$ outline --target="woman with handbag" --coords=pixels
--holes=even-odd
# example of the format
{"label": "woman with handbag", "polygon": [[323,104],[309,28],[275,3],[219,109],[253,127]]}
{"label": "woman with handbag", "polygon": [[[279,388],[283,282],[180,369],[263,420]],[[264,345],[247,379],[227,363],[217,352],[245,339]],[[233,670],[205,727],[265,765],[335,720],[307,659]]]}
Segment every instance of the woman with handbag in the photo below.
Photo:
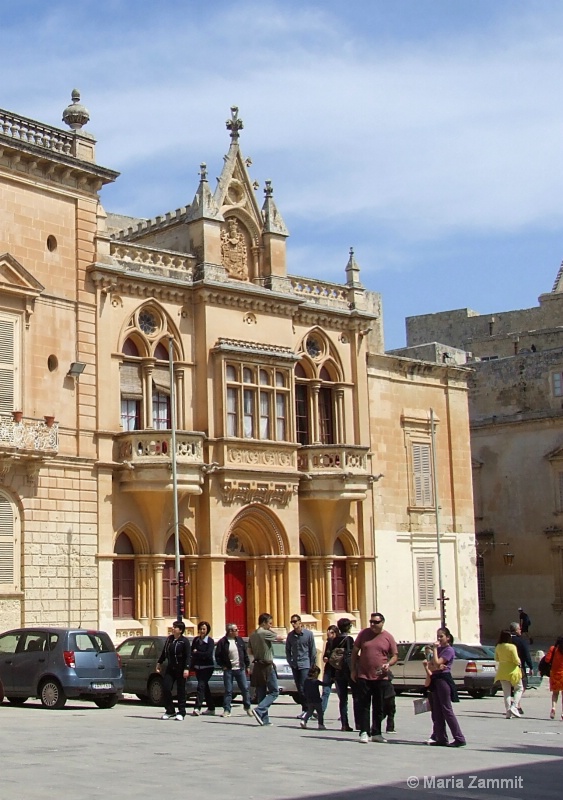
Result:
{"label": "woman with handbag", "polygon": [[551,665],[549,676],[550,690],[552,693],[552,707],[550,713],[550,719],[554,719],[556,714],[556,707],[560,691],[562,694],[562,711],[561,718],[563,721],[563,637],[559,637],[556,642],[549,650],[545,657],[546,662]]}
{"label": "woman with handbag", "polygon": [[[495,680],[500,681],[503,691],[506,715],[507,719],[522,716],[519,706],[523,691],[521,661],[515,644],[513,644],[510,630],[501,630],[495,650],[495,660],[498,665]],[[510,698],[513,690],[514,697]]]}

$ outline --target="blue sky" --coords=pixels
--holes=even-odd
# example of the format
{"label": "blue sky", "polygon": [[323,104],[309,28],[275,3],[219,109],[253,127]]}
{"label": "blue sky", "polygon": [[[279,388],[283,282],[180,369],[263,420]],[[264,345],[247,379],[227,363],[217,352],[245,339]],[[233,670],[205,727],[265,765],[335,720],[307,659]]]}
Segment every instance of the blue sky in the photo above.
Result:
{"label": "blue sky", "polygon": [[230,140],[224,126],[231,105],[238,104],[245,125],[240,142],[244,155],[252,158],[251,177],[261,182],[272,179],[275,199],[289,229],[288,264],[290,273],[343,282],[349,247],[354,246],[364,285],[382,293],[387,349],[404,345],[404,317],[467,306],[482,313],[534,306],[540,293],[550,291],[563,256],[563,4],[552,0],[342,0],[184,0],[153,2],[120,0],[22,2],[4,16],[0,33],[3,67],[0,107],[57,126],[75,85],[92,116],[88,129],[97,137],[97,162],[122,172],[117,184],[102,191],[102,202],[108,210],[147,218],[192,202],[201,161],[207,161],[211,180],[218,175]]}

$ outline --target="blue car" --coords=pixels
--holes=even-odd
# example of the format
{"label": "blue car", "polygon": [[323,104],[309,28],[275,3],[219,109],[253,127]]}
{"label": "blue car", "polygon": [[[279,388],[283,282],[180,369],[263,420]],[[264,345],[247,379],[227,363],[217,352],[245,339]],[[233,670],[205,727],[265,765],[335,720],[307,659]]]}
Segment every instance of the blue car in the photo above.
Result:
{"label": "blue car", "polygon": [[14,705],[23,705],[29,697],[38,697],[45,708],[61,709],[68,699],[91,700],[100,708],[112,708],[123,694],[123,678],[119,659],[108,633],[95,630],[34,627],[8,631],[0,635],[0,678],[6,698]]}

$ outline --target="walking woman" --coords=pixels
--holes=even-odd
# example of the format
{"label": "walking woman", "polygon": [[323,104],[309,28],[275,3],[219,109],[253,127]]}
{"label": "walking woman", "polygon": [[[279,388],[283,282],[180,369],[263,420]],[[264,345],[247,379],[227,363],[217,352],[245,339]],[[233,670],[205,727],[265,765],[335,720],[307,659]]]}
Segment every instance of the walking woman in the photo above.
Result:
{"label": "walking woman", "polygon": [[323,658],[324,669],[323,676],[322,707],[323,714],[326,712],[331,692],[331,687],[335,680],[335,669],[329,662],[330,655],[333,648],[335,638],[339,633],[339,628],[335,625],[330,625],[327,629],[327,638]]}
{"label": "walking woman", "polygon": [[[495,660],[498,665],[495,680],[500,681],[503,691],[506,715],[507,719],[522,716],[519,707],[523,691],[521,663],[516,646],[513,642],[510,630],[501,630],[495,650]],[[513,690],[514,697],[510,698]]]}
{"label": "walking woman", "polygon": [[[452,695],[450,683],[446,676],[451,673],[451,667],[456,654],[453,648],[453,638],[448,628],[440,628],[437,632],[437,640],[432,647],[432,655],[427,673],[430,678],[429,696],[432,714],[433,728],[432,734],[427,743],[436,746],[442,746],[461,747],[466,745],[466,741],[452,708]],[[455,739],[449,744],[446,723]]]}
{"label": "walking woman", "polygon": [[205,621],[201,621],[198,626],[198,636],[193,639],[192,644],[190,668],[195,671],[197,679],[197,692],[195,708],[191,715],[199,716],[205,699],[208,714],[215,715],[215,704],[209,686],[209,682],[214,670],[214,640],[210,637],[211,625]]}
{"label": "walking woman", "polygon": [[554,646],[552,646],[546,655],[546,659],[551,665],[549,680],[550,691],[552,692],[552,707],[550,713],[550,719],[554,719],[556,715],[556,707],[560,691],[562,694],[562,709],[561,718],[563,721],[563,637],[559,637]]}

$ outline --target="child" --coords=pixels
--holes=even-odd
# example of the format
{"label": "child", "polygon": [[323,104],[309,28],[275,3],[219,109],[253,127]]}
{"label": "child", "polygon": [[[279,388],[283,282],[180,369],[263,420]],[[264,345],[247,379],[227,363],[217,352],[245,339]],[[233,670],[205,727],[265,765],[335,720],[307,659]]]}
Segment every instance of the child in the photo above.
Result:
{"label": "child", "polygon": [[306,729],[308,721],[316,711],[318,720],[318,730],[326,730],[324,723],[324,718],[320,688],[327,685],[319,680],[320,669],[315,665],[309,669],[308,676],[304,681],[303,692],[307,705],[307,710],[304,717],[300,722],[300,728]]}

